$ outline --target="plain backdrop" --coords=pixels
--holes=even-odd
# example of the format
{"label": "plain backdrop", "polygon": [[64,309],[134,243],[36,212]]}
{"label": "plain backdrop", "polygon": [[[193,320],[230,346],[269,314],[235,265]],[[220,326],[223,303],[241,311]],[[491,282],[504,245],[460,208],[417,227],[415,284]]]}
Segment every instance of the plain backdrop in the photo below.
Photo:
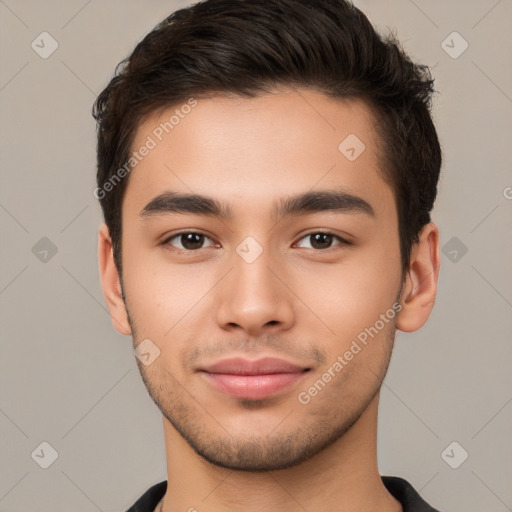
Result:
{"label": "plain backdrop", "polygon": [[[188,1],[86,0],[0,0],[1,41],[0,97],[2,186],[0,190],[1,256],[0,293],[1,319],[0,396],[0,512],[124,511],[151,485],[167,478],[161,416],[141,383],[130,340],[114,331],[104,303],[97,268],[97,231],[102,216],[92,192],[95,186],[95,123],[90,113],[95,97],[107,85],[116,65],[155,24]],[[379,430],[379,466],[382,474],[406,477],[429,502],[444,512],[512,511],[512,371],[512,215],[512,65],[512,0],[431,1],[421,0],[355,1],[380,31],[394,30],[414,59],[431,66],[438,92],[433,110],[444,153],[440,190],[433,216],[441,231],[442,263],[437,304],[428,324],[416,334],[398,334],[389,372],[382,389]],[[57,49],[45,59],[40,55],[57,44]],[[46,470],[40,465],[53,461]]]}

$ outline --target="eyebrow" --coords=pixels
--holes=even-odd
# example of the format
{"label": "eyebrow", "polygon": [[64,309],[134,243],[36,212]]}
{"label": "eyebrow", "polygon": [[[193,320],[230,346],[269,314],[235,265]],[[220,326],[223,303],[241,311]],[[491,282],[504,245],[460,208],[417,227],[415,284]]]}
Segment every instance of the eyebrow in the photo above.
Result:
{"label": "eyebrow", "polygon": [[[375,212],[370,203],[360,197],[341,190],[329,190],[310,191],[305,193],[291,196],[281,200],[274,204],[272,215],[274,219],[281,219],[285,217],[320,212],[347,213],[361,213],[375,218]],[[152,199],[141,211],[139,215],[144,218],[156,215],[173,213],[192,214],[219,218],[223,220],[231,220],[233,216],[230,206],[208,196],[196,194],[183,194],[170,191],[166,191]]]}

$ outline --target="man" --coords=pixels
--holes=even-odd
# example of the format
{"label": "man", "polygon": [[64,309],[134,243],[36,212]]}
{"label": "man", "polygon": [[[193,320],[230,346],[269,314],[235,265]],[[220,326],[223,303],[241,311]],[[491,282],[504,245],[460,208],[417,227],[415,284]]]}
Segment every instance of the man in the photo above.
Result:
{"label": "man", "polygon": [[412,63],[394,39],[381,40],[361,11],[343,0],[208,0],[173,13],[140,42],[96,101],[94,115],[98,122],[98,169],[96,194],[106,219],[99,232],[99,261],[103,289],[115,329],[133,339],[137,363],[148,392],[163,414],[168,478],[147,491],[129,511],[210,511],[337,511],[434,512],[406,480],[378,474],[376,441],[379,391],[388,368],[396,330],[415,331],[426,322],[434,305],[439,267],[439,232],[430,220],[441,163],[441,152],[429,109],[433,83],[427,68]]}

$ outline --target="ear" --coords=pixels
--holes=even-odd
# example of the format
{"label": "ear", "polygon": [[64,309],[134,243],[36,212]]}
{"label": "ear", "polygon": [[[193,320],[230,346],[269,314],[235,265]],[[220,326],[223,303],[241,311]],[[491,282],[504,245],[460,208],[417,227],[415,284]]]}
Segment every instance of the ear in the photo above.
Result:
{"label": "ear", "polygon": [[398,314],[396,326],[400,331],[412,332],[424,325],[431,313],[435,302],[440,263],[439,242],[439,231],[435,223],[428,223],[420,233],[418,242],[413,245],[409,265],[403,285],[400,301],[402,308]]}
{"label": "ear", "polygon": [[107,306],[109,310],[114,328],[120,333],[124,335],[131,335],[131,328],[128,320],[128,316],[124,302],[122,298],[121,284],[118,272],[114,262],[112,244],[108,228],[106,224],[102,224],[99,231],[98,248],[98,256],[100,275],[104,294]]}

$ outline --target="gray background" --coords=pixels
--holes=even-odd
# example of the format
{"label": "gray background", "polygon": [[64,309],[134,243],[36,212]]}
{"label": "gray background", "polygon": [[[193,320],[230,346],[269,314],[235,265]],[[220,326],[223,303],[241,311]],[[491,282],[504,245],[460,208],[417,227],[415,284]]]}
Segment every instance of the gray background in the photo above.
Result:
{"label": "gray background", "polygon": [[[95,124],[90,114],[92,103],[112,75],[115,66],[158,21],[188,2],[153,0],[66,1],[0,0],[2,66],[0,81],[2,187],[0,197],[1,250],[0,465],[0,512],[42,511],[125,511],[149,486],[167,477],[160,413],[147,394],[135,364],[130,338],[115,333],[105,307],[97,270],[97,229],[101,220],[99,206],[93,196],[95,168]],[[439,196],[433,217],[441,229],[443,252],[438,301],[429,323],[416,334],[398,334],[391,366],[383,387],[379,431],[379,464],[381,473],[406,477],[428,501],[443,511],[512,511],[512,378],[510,373],[512,318],[512,165],[511,144],[512,122],[512,1],[360,0],[356,2],[380,31],[394,28],[413,58],[432,66],[438,91],[434,112],[444,152],[444,164]],[[45,60],[30,45],[45,30],[60,46]],[[51,451],[40,443],[49,442],[59,457],[45,470],[38,464],[50,461]],[[455,30],[470,44],[465,53],[453,58],[463,47],[461,38],[446,38]],[[449,466],[460,463],[464,448],[470,455],[456,470]],[[446,450],[454,440],[461,446]]]}

